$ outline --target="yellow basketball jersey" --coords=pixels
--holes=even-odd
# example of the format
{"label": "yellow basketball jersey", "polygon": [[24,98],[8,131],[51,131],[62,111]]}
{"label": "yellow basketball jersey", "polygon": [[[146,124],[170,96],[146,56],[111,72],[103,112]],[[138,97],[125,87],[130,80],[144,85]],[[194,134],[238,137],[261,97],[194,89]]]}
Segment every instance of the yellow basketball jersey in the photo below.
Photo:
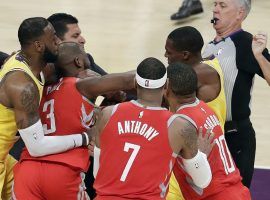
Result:
{"label": "yellow basketball jersey", "polygon": [[[0,103],[0,162],[5,160],[6,157],[15,142],[16,142],[17,138],[16,136],[17,130],[14,111],[11,109],[6,107]],[[0,83],[6,74],[12,71],[22,71],[28,74],[33,80],[37,86],[39,91],[40,98],[41,100],[43,90],[44,82],[44,77],[42,73],[41,74],[41,81],[38,80],[34,75],[26,62],[24,62],[22,58],[17,53],[8,60],[3,66],[0,70]]]}
{"label": "yellow basketball jersey", "polygon": [[207,103],[209,107],[211,107],[214,111],[218,117],[220,121],[221,125],[224,131],[224,126],[226,118],[226,100],[224,88],[224,82],[223,73],[217,58],[216,58],[212,60],[206,60],[202,62],[210,66],[215,69],[218,73],[220,78],[221,86],[220,92],[216,99],[215,99],[212,101]]}

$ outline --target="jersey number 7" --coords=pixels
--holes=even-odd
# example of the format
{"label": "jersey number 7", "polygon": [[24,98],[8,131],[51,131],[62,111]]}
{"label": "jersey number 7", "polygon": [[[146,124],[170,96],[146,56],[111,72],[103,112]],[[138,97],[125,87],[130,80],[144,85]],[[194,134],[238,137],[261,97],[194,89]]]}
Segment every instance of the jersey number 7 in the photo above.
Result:
{"label": "jersey number 7", "polygon": [[120,181],[124,182],[125,181],[127,176],[134,161],[140,149],[140,147],[141,146],[130,143],[127,143],[126,141],[124,148],[124,151],[127,152],[130,150],[128,149],[133,149],[133,151],[127,163],[120,179]]}

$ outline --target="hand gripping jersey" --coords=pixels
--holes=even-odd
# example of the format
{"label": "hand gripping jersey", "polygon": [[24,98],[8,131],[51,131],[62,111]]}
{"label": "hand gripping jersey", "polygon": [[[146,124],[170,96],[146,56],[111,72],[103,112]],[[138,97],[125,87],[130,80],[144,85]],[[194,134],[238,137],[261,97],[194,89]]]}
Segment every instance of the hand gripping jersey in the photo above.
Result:
{"label": "hand gripping jersey", "polygon": [[176,113],[189,121],[198,129],[203,126],[203,135],[209,127],[215,134],[214,139],[216,143],[211,152],[208,158],[209,163],[212,171],[212,180],[210,184],[207,188],[203,189],[196,187],[193,183],[189,175],[185,171],[182,166],[181,158],[177,158],[176,164],[173,169],[174,174],[178,182],[184,197],[186,200],[190,199],[194,200],[203,199],[211,199],[209,196],[216,194],[220,192],[230,186],[237,184],[241,182],[241,177],[239,171],[234,164],[233,159],[230,153],[228,148],[218,119],[214,112],[203,102],[197,99],[194,103],[181,106]]}
{"label": "hand gripping jersey", "polygon": [[[42,100],[40,106],[40,114],[41,120],[43,124],[43,128],[46,135],[58,136],[63,135],[67,135],[77,133],[82,133],[94,123],[94,105],[88,100],[79,93],[76,87],[76,78],[72,77],[66,77],[61,79],[57,84],[45,87]],[[70,165],[70,166],[78,168],[84,171],[87,171],[89,164],[89,158],[88,149],[85,147],[80,147],[62,153],[56,154],[35,158],[30,156],[26,149],[22,152],[21,160],[29,159],[34,160],[38,160],[51,161],[63,163]]]}
{"label": "hand gripping jersey", "polygon": [[172,114],[164,108],[158,107],[144,107],[135,101],[122,103],[115,106],[113,110],[112,115],[100,136],[100,167],[94,185],[97,192],[97,200],[110,199],[110,200],[131,199],[138,199],[152,200],[165,199],[167,192],[171,171],[175,160],[176,154],[174,154],[169,143],[168,134],[168,121]]}

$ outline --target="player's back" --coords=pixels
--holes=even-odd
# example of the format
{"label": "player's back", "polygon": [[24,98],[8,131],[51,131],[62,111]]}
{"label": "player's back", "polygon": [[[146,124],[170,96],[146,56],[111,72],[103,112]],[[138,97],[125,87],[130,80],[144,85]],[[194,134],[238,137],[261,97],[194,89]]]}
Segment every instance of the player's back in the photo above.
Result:
{"label": "player's back", "polygon": [[209,186],[205,189],[201,189],[195,186],[192,181],[181,166],[181,159],[177,159],[176,165],[174,167],[173,171],[180,186],[185,199],[208,199],[207,197],[218,193],[223,190],[227,187],[237,184],[241,182],[241,177],[239,171],[234,164],[233,159],[230,153],[226,143],[225,138],[220,125],[218,118],[208,105],[207,106],[204,102],[197,99],[193,104],[182,105],[178,110],[177,113],[188,120],[198,129],[203,126],[203,134],[205,134],[207,129],[211,129],[215,134],[214,138],[215,144],[208,158],[209,163],[212,171],[212,180]]}
{"label": "player's back", "polygon": [[[76,88],[76,82],[77,78],[71,77],[67,77],[60,79],[58,83],[45,87],[42,100],[40,106],[40,115],[43,126],[44,131],[46,135],[67,135],[71,134],[84,132],[88,127],[92,125],[93,121],[94,109],[94,105],[88,100],[81,95]],[[79,147],[81,148],[76,148],[63,153],[34,158],[29,155],[28,152],[24,151],[20,159],[30,159],[50,161],[65,163],[74,167],[77,167],[85,171],[87,170],[89,163],[88,157],[89,157],[88,151],[86,147]]]}
{"label": "player's back", "polygon": [[167,192],[170,175],[176,156],[173,152],[169,143],[168,134],[168,121],[172,114],[164,108],[158,107],[144,107],[135,101],[132,101],[116,105],[113,110],[112,115],[100,136],[100,147],[101,151],[100,158],[100,167],[94,185],[97,192],[97,199],[104,199],[117,200],[124,199],[144,199],[151,200],[164,199]]}

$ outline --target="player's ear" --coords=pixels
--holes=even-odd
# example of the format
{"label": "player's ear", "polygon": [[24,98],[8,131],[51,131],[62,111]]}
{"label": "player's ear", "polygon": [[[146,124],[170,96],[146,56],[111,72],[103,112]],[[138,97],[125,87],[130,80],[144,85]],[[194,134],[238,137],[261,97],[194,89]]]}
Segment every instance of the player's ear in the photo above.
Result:
{"label": "player's ear", "polygon": [[84,68],[84,64],[82,58],[81,60],[79,56],[76,56],[74,59],[74,63],[77,68]]}
{"label": "player's ear", "polygon": [[188,51],[183,51],[182,54],[184,60],[188,60],[190,56],[190,52]]}
{"label": "player's ear", "polygon": [[34,45],[37,51],[40,52],[44,51],[44,43],[38,40],[36,40],[35,42],[34,40]]}

